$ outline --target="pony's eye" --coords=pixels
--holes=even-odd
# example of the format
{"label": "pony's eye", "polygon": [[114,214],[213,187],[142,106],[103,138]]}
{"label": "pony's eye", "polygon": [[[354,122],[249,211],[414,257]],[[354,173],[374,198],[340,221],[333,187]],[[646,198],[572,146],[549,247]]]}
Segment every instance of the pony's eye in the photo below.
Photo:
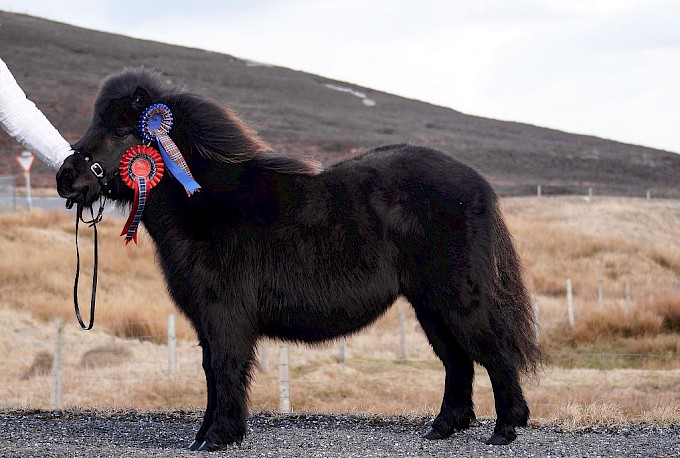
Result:
{"label": "pony's eye", "polygon": [[114,137],[119,138],[123,138],[127,136],[130,132],[130,129],[126,127],[127,128],[119,128],[115,129],[113,133]]}

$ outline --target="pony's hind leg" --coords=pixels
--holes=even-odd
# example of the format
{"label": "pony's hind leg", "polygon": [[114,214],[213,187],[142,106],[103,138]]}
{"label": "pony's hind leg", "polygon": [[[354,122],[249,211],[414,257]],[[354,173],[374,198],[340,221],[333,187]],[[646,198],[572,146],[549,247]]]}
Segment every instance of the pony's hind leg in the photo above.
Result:
{"label": "pony's hind leg", "polygon": [[440,318],[432,311],[420,306],[415,306],[416,315],[435,353],[443,363],[446,372],[444,393],[440,411],[429,430],[423,436],[428,439],[445,439],[455,432],[467,429],[475,418],[472,397],[474,371],[473,362],[467,353],[457,342],[452,333]]}
{"label": "pony's hind leg", "polygon": [[486,368],[493,388],[495,408],[497,417],[494,433],[486,444],[499,445],[506,445],[517,438],[515,427],[527,426],[529,417],[529,409],[525,400],[520,383],[520,377],[518,367],[512,356],[512,351],[508,346],[509,341],[505,327],[501,325],[492,327],[492,332],[483,333],[478,339],[476,347],[480,351],[475,355],[475,359]]}

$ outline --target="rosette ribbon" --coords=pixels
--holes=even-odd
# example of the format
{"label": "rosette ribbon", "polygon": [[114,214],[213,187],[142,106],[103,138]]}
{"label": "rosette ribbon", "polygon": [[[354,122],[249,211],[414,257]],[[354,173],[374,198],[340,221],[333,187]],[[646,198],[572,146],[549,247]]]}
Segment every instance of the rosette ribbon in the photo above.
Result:
{"label": "rosette ribbon", "polygon": [[201,186],[195,181],[181,152],[169,135],[173,120],[171,111],[165,104],[154,104],[147,108],[141,115],[139,129],[143,139],[150,142],[156,140],[158,148],[168,170],[183,186],[190,197]]}
{"label": "rosette ribbon", "polygon": [[132,210],[120,236],[125,235],[126,246],[132,239],[137,245],[137,231],[146,203],[150,189],[160,182],[164,172],[164,162],[159,153],[155,148],[145,145],[140,145],[129,148],[124,154],[119,167],[121,178],[126,185],[134,190],[134,198]]}

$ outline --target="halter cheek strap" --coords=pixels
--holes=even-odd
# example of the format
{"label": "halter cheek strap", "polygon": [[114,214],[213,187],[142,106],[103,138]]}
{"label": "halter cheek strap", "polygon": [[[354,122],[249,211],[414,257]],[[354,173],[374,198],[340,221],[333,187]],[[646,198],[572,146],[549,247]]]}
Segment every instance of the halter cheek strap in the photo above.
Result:
{"label": "halter cheek strap", "polygon": [[[103,191],[106,195],[110,195],[112,191],[109,183],[111,179],[117,175],[118,171],[114,172],[109,178],[106,174],[105,170],[102,165],[98,162],[94,162],[89,166],[90,170],[98,180],[101,186]],[[86,156],[85,159],[86,161],[90,162],[90,158]]]}

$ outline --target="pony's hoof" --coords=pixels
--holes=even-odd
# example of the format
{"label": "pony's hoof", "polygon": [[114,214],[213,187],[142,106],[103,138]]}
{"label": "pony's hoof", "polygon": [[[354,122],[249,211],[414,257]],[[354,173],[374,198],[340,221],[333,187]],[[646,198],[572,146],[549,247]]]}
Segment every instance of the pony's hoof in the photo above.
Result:
{"label": "pony's hoof", "polygon": [[517,435],[514,427],[510,425],[506,425],[504,426],[496,426],[493,434],[486,442],[487,445],[507,445],[514,441],[517,437]]}
{"label": "pony's hoof", "polygon": [[204,441],[194,440],[190,446],[189,445],[189,450],[194,451],[198,451]]}
{"label": "pony's hoof", "polygon": [[209,451],[209,452],[221,450],[221,449],[225,448],[225,445],[221,443],[216,443],[209,439],[206,439],[200,446],[197,450],[198,451]]}
{"label": "pony's hoof", "polygon": [[448,438],[452,434],[449,434],[445,435],[430,427],[428,431],[423,435],[423,438],[430,440],[440,440]]}
{"label": "pony's hoof", "polygon": [[502,435],[497,433],[494,433],[486,442],[487,445],[507,445],[511,442]]}

